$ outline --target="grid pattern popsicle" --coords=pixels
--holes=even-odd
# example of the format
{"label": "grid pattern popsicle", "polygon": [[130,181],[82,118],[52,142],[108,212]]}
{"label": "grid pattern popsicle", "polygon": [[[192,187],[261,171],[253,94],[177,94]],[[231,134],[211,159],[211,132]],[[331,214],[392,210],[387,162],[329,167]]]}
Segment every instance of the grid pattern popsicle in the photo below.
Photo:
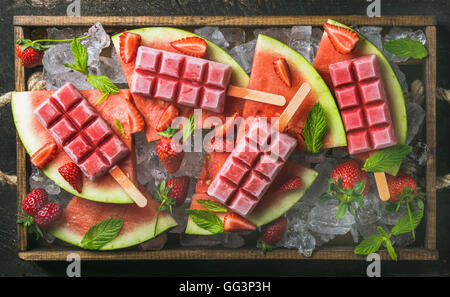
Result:
{"label": "grid pattern popsicle", "polygon": [[131,93],[176,103],[194,108],[200,108],[219,113],[223,112],[225,104],[227,87],[230,81],[231,73],[231,67],[228,65],[190,56],[162,50],[155,49],[141,45],[138,50],[133,76],[130,89]]}
{"label": "grid pattern popsicle", "polygon": [[208,188],[208,194],[220,202],[226,205],[235,212],[245,217],[254,209],[259,201],[263,196],[285,163],[289,156],[295,148],[297,144],[296,140],[286,134],[279,132],[267,123],[265,119],[259,118],[254,120],[245,136],[240,139],[232,153],[228,157],[223,166]]}
{"label": "grid pattern popsicle", "polygon": [[347,134],[348,148],[350,154],[355,154],[396,145],[397,141],[390,114],[389,107],[386,97],[384,86],[382,81],[376,55],[365,56],[335,63],[329,66],[330,73],[334,87],[337,102],[341,113],[341,117]]}
{"label": "grid pattern popsicle", "polygon": [[104,174],[113,166],[117,164],[130,153],[128,148],[99,114],[71,83],[66,83],[49,98],[46,100],[33,111],[35,115],[41,123],[49,132],[56,141],[89,179],[93,180]]}

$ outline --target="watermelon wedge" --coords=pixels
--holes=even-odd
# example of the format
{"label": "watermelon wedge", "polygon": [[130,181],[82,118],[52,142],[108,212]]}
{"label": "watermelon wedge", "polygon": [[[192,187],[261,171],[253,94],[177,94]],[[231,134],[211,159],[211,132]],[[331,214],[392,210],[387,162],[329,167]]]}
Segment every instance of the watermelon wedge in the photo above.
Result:
{"label": "watermelon wedge", "polygon": [[[362,35],[358,33],[360,39],[353,50],[347,54],[342,54],[336,51],[332,43],[325,32],[324,32],[313,64],[329,87],[333,90],[329,68],[330,64],[354,58],[371,54],[375,54],[379,64],[388,101],[394,126],[396,136],[398,144],[404,144],[406,140],[407,122],[406,110],[403,92],[399,82],[389,62],[380,50]],[[346,26],[333,20],[328,20],[327,23],[353,30]],[[386,172],[392,175],[396,175],[399,169],[399,165]],[[363,154],[359,156],[363,159],[367,158],[368,154]]]}
{"label": "watermelon wedge", "polygon": [[[166,27],[151,27],[126,31],[141,35],[141,44],[158,49],[176,52],[178,51],[169,44],[174,41],[189,37],[200,37],[193,33],[179,29]],[[138,110],[144,115],[146,126],[146,135],[149,142],[160,139],[160,136],[156,134],[156,128],[161,118],[169,103],[161,100],[151,99],[137,95],[133,95],[133,100]],[[243,87],[247,87],[249,78],[247,74],[237,62],[222,49],[218,46],[206,39],[207,47],[206,55],[202,58],[219,62],[230,65],[232,69],[231,80],[231,84]],[[205,118],[213,116],[216,117],[224,123],[226,117],[242,111],[244,104],[244,100],[238,98],[228,97],[226,101],[224,113],[220,114],[204,111],[202,113],[202,120],[206,126]],[[128,84],[131,85],[132,76],[134,69],[135,59],[127,63],[119,59]],[[183,116],[187,117],[194,112],[192,108],[182,106],[175,104],[179,111],[179,116]],[[113,43],[117,52],[120,52],[120,33],[112,37]],[[211,127],[204,126],[206,129]]]}
{"label": "watermelon wedge", "polygon": [[[259,33],[256,45],[249,84],[250,89],[269,92],[285,96],[286,100],[289,102],[303,82],[307,82],[311,84],[312,90],[289,123],[286,132],[296,138],[299,142],[299,149],[305,149],[304,140],[302,134],[305,121],[308,113],[312,107],[316,102],[320,102],[323,106],[328,124],[328,129],[324,141],[323,147],[327,148],[334,147],[346,146],[346,136],[339,112],[334,99],[328,87],[314,68],[302,55],[283,43],[265,35]],[[260,116],[271,117],[279,116],[283,111],[285,107],[279,107],[258,102],[246,101],[243,113],[243,118]],[[280,78],[274,68],[273,62],[281,57],[288,63],[292,87],[288,87]]]}
{"label": "watermelon wedge", "polygon": [[[291,162],[287,162],[266,193],[247,219],[257,226],[262,226],[280,217],[299,201],[317,177],[318,173],[315,171]],[[225,161],[229,153],[212,153],[206,157],[203,170],[199,176],[195,194],[192,199],[190,209],[205,209],[197,200],[202,199],[215,200],[206,193],[208,185],[212,179],[218,172]],[[302,179],[303,187],[299,189],[287,192],[275,193],[279,186],[286,180],[293,176],[297,176]],[[211,235],[211,232],[198,226],[189,218],[185,232],[188,234]],[[217,213],[217,215],[222,221],[227,213]]]}
{"label": "watermelon wedge", "polygon": [[[51,96],[54,91],[33,91],[31,92],[13,92],[12,97],[11,106],[15,125],[19,136],[28,154],[31,156],[44,145],[54,139],[42,125],[34,115],[33,111],[38,105]],[[132,181],[136,181],[134,142],[131,134],[127,110],[127,101],[130,100],[130,94],[128,90],[121,90],[118,94],[110,95],[106,101],[99,105],[93,105],[101,94],[98,90],[85,90],[80,92],[99,112],[101,116],[105,119],[130,149],[131,153],[120,165],[121,169],[129,176]],[[83,188],[80,194],[68,183],[61,176],[58,172],[58,168],[71,160],[67,155],[60,147],[55,158],[42,170],[45,175],[52,180],[60,187],[73,194],[86,199],[102,202],[117,203],[132,203],[133,201],[129,196],[111,176],[107,174],[93,182],[83,176]],[[118,131],[115,122],[115,118],[120,121],[124,129],[127,138]]]}
{"label": "watermelon wedge", "polygon": [[110,250],[128,247],[138,244],[153,238],[171,228],[177,226],[176,222],[167,212],[160,212],[156,234],[154,234],[154,225],[156,220],[157,208],[160,204],[151,198],[144,189],[143,191],[148,199],[147,207],[141,208],[134,204],[129,204],[125,205],[115,204],[101,203],[84,199],[74,196],[65,209],[60,220],[57,225],[49,230],[50,233],[59,239],[74,245],[79,246],[84,235],[94,224],[109,218],[121,218],[124,222],[122,228],[117,237],[102,247],[101,250]]}

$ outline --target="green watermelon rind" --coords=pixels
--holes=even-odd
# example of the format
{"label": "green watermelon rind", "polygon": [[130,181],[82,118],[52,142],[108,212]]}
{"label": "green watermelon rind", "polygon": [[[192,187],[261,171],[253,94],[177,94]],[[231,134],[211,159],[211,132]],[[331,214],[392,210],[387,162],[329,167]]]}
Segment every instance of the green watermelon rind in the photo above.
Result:
{"label": "green watermelon rind", "polygon": [[[143,42],[159,40],[167,42],[167,40],[176,40],[187,37],[200,37],[206,41],[208,47],[206,55],[204,58],[218,62],[230,65],[232,69],[231,84],[243,87],[248,87],[249,77],[241,65],[236,62],[226,51],[214,43],[203,37],[191,32],[177,28],[169,27],[148,27],[144,28],[140,28],[125,31],[141,35]],[[119,36],[123,33],[119,33],[112,36],[111,39],[117,52],[120,50],[120,40]]]}
{"label": "green watermelon rind", "polygon": [[[303,169],[293,173],[293,176],[298,176],[302,178],[303,186],[301,189],[282,193],[278,193],[268,194],[272,196],[266,196],[265,199],[276,199],[282,202],[272,206],[272,208],[264,208],[257,206],[249,216],[247,219],[258,227],[269,223],[275,220],[291,209],[301,199],[318,176],[318,172],[312,169],[302,168]],[[189,216],[185,233],[195,235],[213,235],[213,233],[196,225]],[[218,214],[220,219],[223,221],[223,215]]]}
{"label": "green watermelon rind", "polygon": [[[117,237],[100,248],[99,250],[112,250],[125,248],[133,246],[149,240],[157,236],[178,225],[176,221],[171,216],[167,215],[165,216],[160,216],[156,234],[153,233],[154,231],[155,218],[151,221],[147,222],[136,228],[131,232],[125,234],[121,234]],[[76,246],[81,247],[81,241],[83,236],[65,227],[56,227],[58,228],[48,229],[49,233],[61,240]]]}
{"label": "green watermelon rind", "polygon": [[300,69],[302,76],[307,79],[315,93],[324,110],[327,121],[327,132],[325,136],[332,147],[338,147],[347,146],[347,140],[345,131],[338,107],[330,90],[320,75],[309,61],[299,53],[287,45],[273,38],[260,33],[258,36],[256,48],[260,48],[280,54],[286,58],[295,68]]}
{"label": "green watermelon rind", "polygon": [[[379,49],[364,36],[353,29],[332,19],[328,19],[327,23],[349,29],[359,34],[360,40],[356,46],[361,47],[360,51],[366,54],[377,54],[379,65],[384,78],[383,80],[386,90],[392,94],[388,97],[396,99],[390,102],[391,106],[397,112],[392,112],[392,116],[397,118],[393,121],[395,128],[397,140],[399,144],[406,144],[407,124],[406,106],[402,89],[397,77],[388,60],[380,49]],[[398,165],[385,172],[395,176],[399,172],[400,165]]]}
{"label": "green watermelon rind", "polygon": [[[76,196],[89,200],[108,203],[123,204],[133,203],[133,200],[129,196],[122,188],[118,187],[114,190],[106,189],[103,187],[83,187],[83,191],[79,193],[60,175],[56,167],[50,164],[43,169],[41,171],[58,186],[68,192]],[[11,107],[14,121],[18,135],[26,151],[30,156],[40,148],[44,144],[39,139],[35,139],[33,134],[26,128],[31,125],[30,121],[34,115],[29,105],[30,104],[29,95],[33,92],[12,92],[11,99]]]}

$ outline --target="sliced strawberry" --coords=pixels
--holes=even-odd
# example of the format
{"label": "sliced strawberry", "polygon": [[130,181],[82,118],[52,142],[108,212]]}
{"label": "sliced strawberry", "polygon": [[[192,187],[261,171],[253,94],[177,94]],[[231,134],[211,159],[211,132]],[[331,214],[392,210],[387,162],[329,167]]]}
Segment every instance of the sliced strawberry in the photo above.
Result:
{"label": "sliced strawberry", "polygon": [[140,47],[141,41],[141,36],[137,34],[128,32],[125,32],[120,35],[120,56],[123,62],[126,63],[130,63],[136,56],[139,45]]}
{"label": "sliced strawberry", "polygon": [[30,161],[36,168],[41,169],[45,167],[50,162],[55,158],[58,147],[56,143],[57,142],[52,141],[52,142],[46,144],[31,156]]}
{"label": "sliced strawberry", "polygon": [[248,231],[254,231],[256,230],[256,226],[241,216],[235,213],[228,213],[224,218],[223,228],[224,232],[229,232]]}
{"label": "sliced strawberry", "polygon": [[189,37],[174,41],[170,43],[172,47],[184,54],[197,57],[204,57],[206,53],[207,48],[207,44],[205,40],[199,37]]}
{"label": "sliced strawberry", "polygon": [[82,173],[81,171],[75,163],[71,162],[69,162],[58,168],[58,171],[63,178],[78,192],[81,193],[83,184],[82,177]]}
{"label": "sliced strawberry", "polygon": [[171,126],[171,124],[174,118],[175,118],[179,115],[179,111],[174,105],[170,104],[163,113],[156,128],[158,132],[164,131]]}
{"label": "sliced strawberry", "polygon": [[292,84],[291,83],[291,75],[288,63],[287,62],[284,58],[277,58],[273,63],[274,69],[278,76],[284,84],[290,88]]}
{"label": "sliced strawberry", "polygon": [[127,100],[128,116],[129,123],[130,127],[130,133],[133,134],[141,131],[144,129],[145,125],[144,119],[140,112],[137,110],[131,101]]}
{"label": "sliced strawberry", "polygon": [[234,131],[234,126],[235,128],[237,124],[236,122],[236,118],[237,118],[239,114],[238,113],[234,113],[233,116],[227,119],[224,125],[220,126],[215,129],[215,136],[218,137],[226,137],[228,132],[231,136]]}
{"label": "sliced strawberry", "polygon": [[356,32],[346,28],[326,23],[323,26],[331,42],[335,48],[339,53],[346,54],[350,53],[354,48],[359,40],[359,36]]}
{"label": "sliced strawberry", "polygon": [[297,189],[302,188],[303,184],[302,185],[302,180],[300,177],[296,176],[289,178],[288,180],[284,182],[276,192],[276,193],[289,191]]}

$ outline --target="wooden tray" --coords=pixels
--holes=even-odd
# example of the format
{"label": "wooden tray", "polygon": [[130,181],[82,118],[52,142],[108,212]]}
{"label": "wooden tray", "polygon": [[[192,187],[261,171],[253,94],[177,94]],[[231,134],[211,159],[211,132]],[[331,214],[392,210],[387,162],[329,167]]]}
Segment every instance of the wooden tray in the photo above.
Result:
{"label": "wooden tray", "polygon": [[[120,32],[127,29],[150,26],[175,26],[190,30],[202,26],[225,26],[246,28],[303,25],[321,26],[329,17],[347,25],[370,25],[388,27],[396,26],[417,27],[423,29],[426,35],[429,56],[425,59],[412,62],[421,64],[422,76],[425,85],[426,107],[426,141],[430,151],[426,166],[426,190],[427,194],[424,219],[421,225],[425,225],[423,243],[407,248],[396,248],[400,260],[438,260],[438,253],[436,246],[436,192],[435,188],[436,172],[435,160],[436,140],[436,112],[435,108],[436,88],[436,18],[432,16],[394,16],[369,18],[365,16],[254,16],[250,17],[202,16],[111,17],[99,17],[95,16],[81,17],[47,16],[14,16],[14,39],[30,37],[32,29],[47,27],[90,27],[99,20],[108,32]],[[141,251],[136,248],[106,252],[86,251],[76,247],[53,246],[49,247],[30,247],[27,240],[27,230],[20,223],[17,227],[17,236],[18,255],[21,259],[39,261],[66,260],[68,253],[77,252],[83,260],[141,260],[212,259],[285,259],[340,260],[365,260],[364,256],[355,255],[353,251],[355,244],[344,244],[345,240],[336,240],[333,244],[318,248],[309,259],[301,255],[297,250],[277,249],[263,256],[260,250],[253,247],[246,247],[238,249],[210,248],[195,248],[167,247],[160,251]],[[21,207],[22,198],[28,193],[28,181],[30,166],[25,150],[17,135],[17,174],[18,180],[17,199],[18,211]],[[25,91],[28,74],[16,56],[15,65],[15,83],[16,91]],[[391,258],[383,249],[379,254],[384,261]]]}

